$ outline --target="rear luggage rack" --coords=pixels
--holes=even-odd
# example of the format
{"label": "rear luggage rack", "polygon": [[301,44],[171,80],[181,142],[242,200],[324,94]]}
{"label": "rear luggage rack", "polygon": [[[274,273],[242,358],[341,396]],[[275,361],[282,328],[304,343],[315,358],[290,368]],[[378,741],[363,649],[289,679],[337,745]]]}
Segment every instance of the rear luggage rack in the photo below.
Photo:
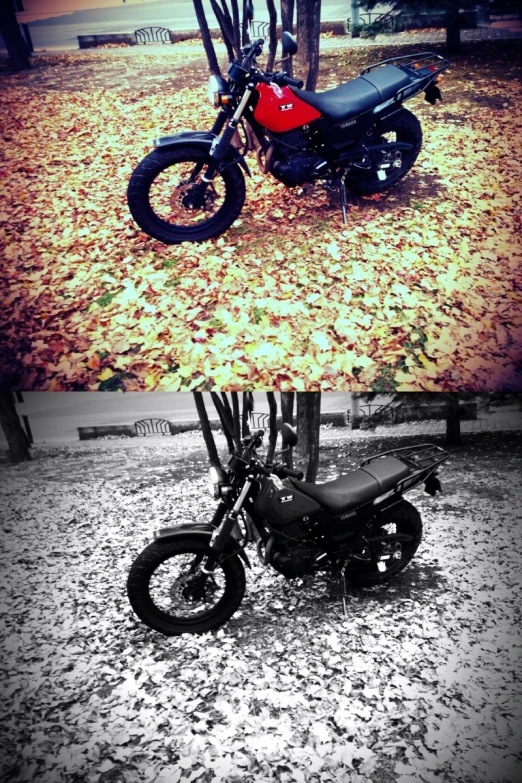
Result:
{"label": "rear luggage rack", "polygon": [[399,482],[395,488],[395,493],[401,493],[410,488],[427,480],[439,465],[449,458],[449,454],[442,448],[431,444],[422,444],[415,446],[398,448],[371,456],[360,465],[361,468],[375,460],[388,456],[392,456],[406,464],[412,471],[409,476]]}
{"label": "rear luggage rack", "polygon": [[404,69],[407,69],[412,76],[421,77],[436,75],[450,66],[450,61],[435,53],[429,52],[426,52],[415,55],[405,55],[384,60],[373,64],[364,69],[360,74],[362,76],[367,73],[376,68],[386,64],[391,64]]}
{"label": "rear luggage rack", "polygon": [[430,52],[425,52],[415,55],[404,55],[381,61],[371,65],[361,71],[360,76],[363,76],[371,71],[384,65],[393,65],[399,68],[409,76],[411,80],[410,85],[400,89],[394,97],[394,101],[402,101],[407,97],[409,98],[427,88],[436,78],[443,71],[450,66],[451,62],[440,55]]}

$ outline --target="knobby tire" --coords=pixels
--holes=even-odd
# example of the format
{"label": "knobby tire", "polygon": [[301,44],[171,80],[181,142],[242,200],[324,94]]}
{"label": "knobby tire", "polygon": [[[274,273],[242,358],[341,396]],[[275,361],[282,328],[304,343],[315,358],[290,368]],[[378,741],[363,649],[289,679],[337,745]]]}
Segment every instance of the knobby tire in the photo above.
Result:
{"label": "knobby tire", "polygon": [[192,226],[184,226],[170,222],[157,215],[150,202],[150,192],[155,180],[170,167],[180,163],[192,163],[205,166],[211,161],[206,150],[196,147],[156,149],[145,157],[137,166],[130,179],[127,192],[128,206],[135,221],[146,234],[166,244],[179,244],[186,241],[200,242],[217,237],[224,233],[238,217],[242,209],[246,195],[244,176],[237,164],[228,165],[217,176],[217,180],[221,179],[225,190],[225,199],[220,209],[210,217]]}
{"label": "knobby tire", "polygon": [[245,590],[245,574],[243,564],[237,555],[227,558],[217,570],[221,569],[225,582],[225,591],[219,602],[202,616],[189,618],[170,615],[155,604],[150,594],[150,584],[156,570],[164,563],[177,555],[192,554],[196,557],[209,554],[210,550],[207,542],[189,535],[169,541],[151,543],[136,559],[131,567],[127,583],[127,592],[132,608],[139,618],[149,627],[167,636],[175,636],[185,633],[202,633],[218,628],[227,622],[241,604]]}
{"label": "knobby tire", "polygon": [[397,525],[397,532],[413,536],[413,540],[404,545],[406,551],[400,561],[396,561],[390,570],[379,572],[375,564],[369,564],[367,568],[362,568],[351,571],[346,570],[346,579],[354,584],[365,586],[377,585],[388,581],[393,578],[405,568],[415,555],[422,538],[422,522],[420,514],[415,507],[406,500],[402,501],[385,513],[381,522],[382,525],[393,523]]}
{"label": "knobby tire", "polygon": [[397,140],[413,144],[412,149],[405,152],[405,160],[400,169],[396,169],[386,180],[380,181],[375,173],[369,174],[368,178],[361,177],[346,181],[346,187],[355,193],[362,195],[369,195],[383,192],[393,187],[400,182],[413,166],[419,154],[422,144],[422,129],[419,120],[408,110],[403,108],[387,120],[384,120],[376,132],[379,137],[385,133],[396,132]]}

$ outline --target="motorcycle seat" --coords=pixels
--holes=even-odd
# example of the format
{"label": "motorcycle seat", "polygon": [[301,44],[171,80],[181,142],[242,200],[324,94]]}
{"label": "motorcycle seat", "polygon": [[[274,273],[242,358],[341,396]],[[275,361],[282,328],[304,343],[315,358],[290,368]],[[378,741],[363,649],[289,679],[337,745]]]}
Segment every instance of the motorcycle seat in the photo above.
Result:
{"label": "motorcycle seat", "polygon": [[338,515],[370,501],[394,488],[398,482],[410,475],[410,468],[395,457],[387,456],[373,461],[365,466],[326,483],[316,484],[294,480],[294,485],[302,492],[318,502],[333,515]]}
{"label": "motorcycle seat", "polygon": [[294,90],[295,94],[301,99],[316,109],[325,117],[333,123],[340,123],[373,108],[379,104],[394,97],[399,90],[410,84],[410,77],[397,67],[387,64],[354,79],[333,89],[318,93],[305,90]]}

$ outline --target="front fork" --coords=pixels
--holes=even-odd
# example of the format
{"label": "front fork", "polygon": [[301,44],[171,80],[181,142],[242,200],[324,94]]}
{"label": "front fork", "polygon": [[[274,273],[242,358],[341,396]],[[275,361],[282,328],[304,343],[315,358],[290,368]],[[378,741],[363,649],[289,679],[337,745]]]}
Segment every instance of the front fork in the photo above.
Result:
{"label": "front fork", "polygon": [[[207,187],[212,182],[218,171],[220,166],[226,155],[233,137],[239,125],[242,115],[254,89],[254,84],[248,84],[242,97],[228,125],[223,134],[215,146],[211,151],[211,160],[205,172],[202,176],[202,181],[191,193],[189,206],[195,210],[203,206]],[[220,133],[226,122],[226,113],[222,110],[217,117],[211,132],[217,135]]]}
{"label": "front fork", "polygon": [[220,525],[215,530],[210,543],[211,553],[207,558],[201,569],[205,574],[211,574],[214,570],[220,557],[225,549],[233,529],[237,522],[244,502],[252,484],[253,479],[247,479],[231,511],[225,517]]}

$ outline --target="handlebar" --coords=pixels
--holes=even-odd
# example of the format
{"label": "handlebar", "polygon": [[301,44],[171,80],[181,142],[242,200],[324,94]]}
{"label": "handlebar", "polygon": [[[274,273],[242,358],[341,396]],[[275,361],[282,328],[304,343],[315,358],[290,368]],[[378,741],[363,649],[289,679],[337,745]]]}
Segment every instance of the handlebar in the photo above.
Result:
{"label": "handlebar", "polygon": [[296,88],[300,89],[304,86],[304,82],[301,80],[294,79],[286,75],[285,76],[284,81],[285,85],[292,86],[296,87]]}
{"label": "handlebar", "polygon": [[[267,466],[257,463],[255,467],[255,472],[262,475],[269,476],[275,474],[281,478],[290,477],[302,480],[304,476],[303,472],[293,470],[282,463],[277,463]],[[257,432],[253,433],[242,452],[242,458],[249,459],[250,453],[254,451],[255,447],[260,445],[264,434],[264,429]]]}
{"label": "handlebar", "polygon": [[299,480],[302,480],[304,476],[303,472],[301,472],[295,471],[285,466],[284,468],[284,472],[287,476],[295,478]]}
{"label": "handlebar", "polygon": [[276,475],[280,478],[292,477],[302,481],[304,474],[301,472],[293,470],[281,463],[277,463],[270,466],[264,467],[258,466],[259,472],[263,474],[268,476],[272,474]]}

